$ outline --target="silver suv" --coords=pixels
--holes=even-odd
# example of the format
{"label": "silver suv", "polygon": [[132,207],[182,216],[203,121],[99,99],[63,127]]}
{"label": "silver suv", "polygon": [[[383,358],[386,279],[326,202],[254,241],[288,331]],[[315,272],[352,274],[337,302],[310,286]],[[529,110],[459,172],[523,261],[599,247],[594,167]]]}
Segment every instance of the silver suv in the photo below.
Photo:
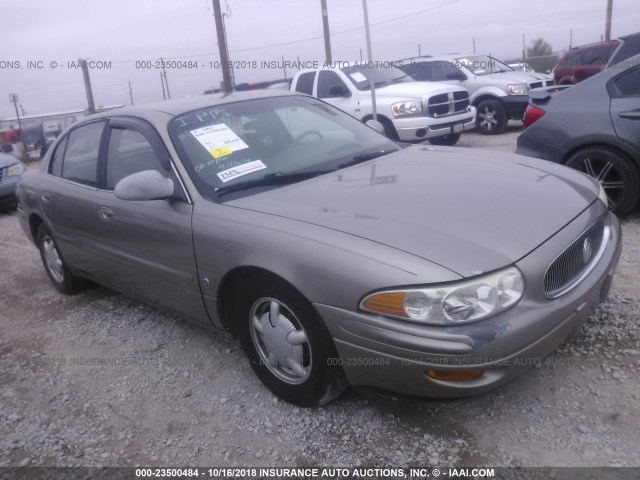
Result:
{"label": "silver suv", "polygon": [[463,87],[469,91],[471,104],[477,108],[476,127],[482,134],[499,134],[506,128],[509,119],[521,120],[528,105],[529,90],[554,85],[552,76],[530,72],[516,71],[507,65],[491,57],[484,55],[474,55],[453,54],[436,57],[416,57],[402,60],[399,68],[416,80],[446,83]]}

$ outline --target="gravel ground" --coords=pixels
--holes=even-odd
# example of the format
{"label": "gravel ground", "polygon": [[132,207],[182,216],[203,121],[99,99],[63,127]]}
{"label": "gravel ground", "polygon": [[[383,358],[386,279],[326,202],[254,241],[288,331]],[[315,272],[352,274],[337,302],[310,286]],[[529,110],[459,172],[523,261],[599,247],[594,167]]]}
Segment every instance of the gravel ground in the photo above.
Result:
{"label": "gravel ground", "polygon": [[[577,337],[558,349],[546,362],[503,388],[481,397],[452,401],[433,401],[350,390],[330,405],[315,410],[301,409],[276,400],[255,378],[238,344],[226,333],[206,331],[116,293],[97,287],[70,298],[57,293],[46,276],[36,248],[23,236],[14,213],[0,214],[0,289],[2,296],[0,319],[0,466],[123,466],[146,465],[183,466],[407,466],[640,466],[640,328],[637,323],[640,316],[640,216],[634,215],[623,222],[624,250],[610,297]],[[459,145],[512,151],[521,127],[515,125],[497,138],[465,133]]]}

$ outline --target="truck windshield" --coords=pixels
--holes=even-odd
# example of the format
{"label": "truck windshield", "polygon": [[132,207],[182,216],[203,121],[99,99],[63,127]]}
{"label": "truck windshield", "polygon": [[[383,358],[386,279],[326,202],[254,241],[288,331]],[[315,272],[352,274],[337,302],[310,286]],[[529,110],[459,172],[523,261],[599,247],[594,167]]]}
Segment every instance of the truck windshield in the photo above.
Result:
{"label": "truck windshield", "polygon": [[375,87],[379,87],[392,84],[404,82],[413,82],[414,80],[402,71],[394,67],[385,68],[361,66],[352,66],[341,69],[349,78],[354,85],[359,90],[370,90],[370,78],[372,75],[375,83]]}

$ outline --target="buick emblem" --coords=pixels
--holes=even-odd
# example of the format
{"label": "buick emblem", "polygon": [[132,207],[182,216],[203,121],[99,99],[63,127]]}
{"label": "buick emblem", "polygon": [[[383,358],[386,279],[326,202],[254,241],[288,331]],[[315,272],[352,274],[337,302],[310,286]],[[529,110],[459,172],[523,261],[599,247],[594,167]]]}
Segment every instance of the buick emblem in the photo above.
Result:
{"label": "buick emblem", "polygon": [[587,237],[583,242],[582,251],[582,255],[583,261],[586,265],[591,258],[593,252],[592,251],[592,241],[590,237]]}

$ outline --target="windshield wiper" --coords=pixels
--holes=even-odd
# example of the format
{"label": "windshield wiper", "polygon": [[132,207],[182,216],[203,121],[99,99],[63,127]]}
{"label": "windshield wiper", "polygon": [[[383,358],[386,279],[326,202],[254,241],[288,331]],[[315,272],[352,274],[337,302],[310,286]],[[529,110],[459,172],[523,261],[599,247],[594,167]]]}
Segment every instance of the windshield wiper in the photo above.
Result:
{"label": "windshield wiper", "polygon": [[219,197],[232,192],[249,189],[255,187],[276,185],[278,186],[296,183],[302,181],[321,175],[333,172],[335,170],[321,170],[302,172],[285,173],[279,172],[266,174],[263,177],[216,188],[215,191]]}
{"label": "windshield wiper", "polygon": [[373,159],[377,158],[384,155],[397,151],[398,150],[381,150],[379,151],[356,155],[349,161],[339,165],[338,169],[346,168],[347,167]]}

